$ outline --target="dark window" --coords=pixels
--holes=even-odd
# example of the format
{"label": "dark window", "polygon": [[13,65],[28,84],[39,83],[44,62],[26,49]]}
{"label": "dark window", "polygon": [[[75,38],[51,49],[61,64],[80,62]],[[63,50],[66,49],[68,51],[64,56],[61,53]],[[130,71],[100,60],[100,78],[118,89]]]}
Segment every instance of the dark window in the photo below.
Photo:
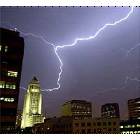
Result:
{"label": "dark window", "polygon": [[4,109],[1,109],[0,111],[0,115],[3,116],[9,115],[8,116],[10,115],[13,116],[16,116],[16,109],[8,108]]}
{"label": "dark window", "polygon": [[111,124],[111,122],[108,122],[109,127]]}
{"label": "dark window", "polygon": [[116,122],[113,122],[113,125],[116,125]]}
{"label": "dark window", "polygon": [[86,133],[85,129],[82,129],[81,133],[82,131],[82,134],[84,134]]}
{"label": "dark window", "polygon": [[94,133],[96,133],[96,129],[94,129]]}
{"label": "dark window", "polygon": [[93,126],[96,126],[96,123],[93,123]]}
{"label": "dark window", "polygon": [[91,123],[89,122],[88,121],[87,126],[91,126]]}
{"label": "dark window", "polygon": [[87,129],[87,132],[88,134],[91,133],[91,129]]}
{"label": "dark window", "polygon": [[84,127],[85,125],[85,123],[81,123],[81,126]]}
{"label": "dark window", "polygon": [[111,129],[111,128],[109,128],[108,130],[110,133]]}
{"label": "dark window", "polygon": [[103,122],[103,126],[106,126],[106,122]]}
{"label": "dark window", "polygon": [[97,126],[101,126],[101,122],[97,122]]}
{"label": "dark window", "polygon": [[118,129],[114,128],[113,127],[113,131],[116,131]]}
{"label": "dark window", "polygon": [[79,123],[75,123],[75,126],[78,127],[79,125]]}

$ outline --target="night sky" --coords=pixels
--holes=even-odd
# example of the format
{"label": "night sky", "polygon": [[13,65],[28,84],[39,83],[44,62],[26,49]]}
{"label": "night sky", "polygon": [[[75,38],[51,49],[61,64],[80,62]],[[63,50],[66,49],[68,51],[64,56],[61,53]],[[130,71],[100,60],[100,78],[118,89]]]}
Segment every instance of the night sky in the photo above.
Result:
{"label": "night sky", "polygon": [[[92,102],[93,108],[93,117],[100,116],[101,105],[107,103],[115,102],[119,103],[121,116],[123,118],[127,118],[127,101],[128,99],[140,97],[140,82],[133,80],[126,80],[126,77],[128,77],[140,79],[140,8],[134,8],[133,14],[125,21],[115,26],[106,28],[103,32],[101,32],[97,38],[87,41],[80,41],[76,46],[64,48],[59,51],[59,55],[63,63],[63,70],[62,77],[60,81],[61,87],[59,90],[51,92],[42,92],[43,96],[43,112],[46,112],[49,117],[54,116],[59,116],[61,105],[66,101],[74,99],[80,99]],[[111,23],[126,16],[130,9],[129,7],[95,7],[81,7],[69,8],[61,7],[62,8],[55,7],[51,8],[39,7],[41,8],[33,7],[9,7],[1,8],[1,26],[10,29],[18,28],[17,30],[27,33],[31,33],[42,36],[50,42],[54,43],[56,45],[71,44],[76,37],[87,37],[91,35],[94,35],[97,30],[107,23]],[[21,34],[25,42],[25,48],[22,71],[21,86],[26,88],[30,80],[35,76],[39,79],[42,89],[45,89],[57,87],[57,81],[59,70],[59,61],[55,54],[52,46],[44,43],[41,39],[30,36],[25,36]],[[19,109],[22,109],[23,99],[25,91],[21,89],[19,100]],[[130,53],[126,53],[130,50],[132,50]]]}

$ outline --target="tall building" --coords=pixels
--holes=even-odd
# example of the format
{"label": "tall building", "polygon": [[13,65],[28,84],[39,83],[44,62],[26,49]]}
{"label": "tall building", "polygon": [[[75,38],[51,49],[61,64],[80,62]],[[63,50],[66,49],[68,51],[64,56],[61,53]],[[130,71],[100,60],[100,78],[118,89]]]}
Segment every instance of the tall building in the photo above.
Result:
{"label": "tall building", "polygon": [[128,100],[128,108],[129,118],[132,119],[140,119],[140,98],[135,98],[137,99],[132,99]]}
{"label": "tall building", "polygon": [[65,102],[62,106],[62,116],[70,116],[75,119],[79,119],[92,118],[92,104],[89,102],[81,100],[70,100],[72,101]]}
{"label": "tall building", "polygon": [[18,104],[18,100],[20,84],[21,74],[22,67],[22,63],[24,52],[24,41],[22,37],[21,38],[19,32],[2,28],[0,28],[0,133],[14,133],[15,129],[16,120],[16,116]]}
{"label": "tall building", "polygon": [[119,109],[119,105],[116,103],[109,103],[102,105],[101,110],[101,116],[104,118],[112,118],[116,117],[119,118],[120,116]]}
{"label": "tall building", "polygon": [[23,112],[22,117],[21,128],[23,129],[27,127],[31,127],[35,124],[44,122],[44,118],[42,114],[42,98],[39,82],[36,77],[33,77],[33,78],[29,84],[28,87],[27,91],[25,95],[24,101]]}

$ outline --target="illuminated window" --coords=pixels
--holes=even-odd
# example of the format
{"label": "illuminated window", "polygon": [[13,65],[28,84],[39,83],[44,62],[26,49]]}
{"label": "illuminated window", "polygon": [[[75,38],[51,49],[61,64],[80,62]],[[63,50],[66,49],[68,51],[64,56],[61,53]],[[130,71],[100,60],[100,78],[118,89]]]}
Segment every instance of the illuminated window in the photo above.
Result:
{"label": "illuminated window", "polygon": [[39,89],[31,89],[31,92],[39,92]]}
{"label": "illuminated window", "polygon": [[2,49],[2,45],[0,45],[0,52]]}
{"label": "illuminated window", "polygon": [[9,89],[16,89],[16,85],[15,84],[7,83],[6,84],[6,88]]}
{"label": "illuminated window", "polygon": [[18,72],[10,71],[8,71],[8,76],[15,77],[17,77]]}
{"label": "illuminated window", "polygon": [[138,103],[140,103],[140,101],[135,102]]}
{"label": "illuminated window", "polygon": [[14,98],[6,98],[2,97],[1,96],[0,101],[9,102],[14,102]]}
{"label": "illuminated window", "polygon": [[5,81],[0,81],[0,88],[4,88],[5,86]]}
{"label": "illuminated window", "polygon": [[8,50],[8,46],[5,46],[5,52],[9,51]]}
{"label": "illuminated window", "polygon": [[123,126],[120,126],[120,128],[123,128]]}
{"label": "illuminated window", "polygon": [[140,127],[140,124],[137,124],[137,127]]}

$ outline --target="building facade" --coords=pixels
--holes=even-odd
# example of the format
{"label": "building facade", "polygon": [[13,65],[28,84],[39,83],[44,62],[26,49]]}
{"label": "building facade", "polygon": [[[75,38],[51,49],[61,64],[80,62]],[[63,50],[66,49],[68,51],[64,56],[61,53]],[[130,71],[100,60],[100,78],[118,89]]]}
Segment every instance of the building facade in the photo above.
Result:
{"label": "building facade", "polygon": [[102,104],[101,111],[101,116],[104,118],[115,118],[113,117],[119,118],[120,117],[119,106],[117,103],[108,103],[103,105]]}
{"label": "building facade", "polygon": [[120,132],[119,124],[120,122],[119,118],[91,118],[93,119],[77,120],[73,120],[73,134],[119,134]]}
{"label": "building facade", "polygon": [[63,116],[70,116],[75,119],[81,119],[92,118],[92,104],[89,102],[81,100],[70,100],[72,101],[65,102],[62,106],[62,111],[61,109],[62,115]]}
{"label": "building facade", "polygon": [[128,120],[122,120],[120,123],[120,133],[123,134],[140,134],[140,119],[130,119]]}
{"label": "building facade", "polygon": [[29,84],[28,87],[27,91],[25,95],[24,101],[23,112],[22,117],[21,128],[24,129],[27,127],[31,127],[35,124],[44,122],[44,118],[42,114],[42,98],[39,82],[36,77],[33,77],[33,78]]}
{"label": "building facade", "polygon": [[22,63],[24,52],[24,41],[22,37],[21,38],[19,32],[2,28],[0,28],[0,73],[0,133],[14,133],[15,129],[16,120],[16,116],[18,104],[19,91],[20,85],[21,73],[22,67]]}
{"label": "building facade", "polygon": [[33,130],[32,132],[37,134],[41,134],[41,133],[45,134],[49,133],[47,134],[119,134],[120,132],[120,120],[117,118],[108,118],[110,119],[104,118],[99,118],[81,119],[74,119],[71,117],[61,117],[57,118],[54,118],[46,119],[44,123],[40,124],[37,124],[33,126]]}
{"label": "building facade", "polygon": [[140,119],[140,98],[135,98],[137,99],[132,99],[128,100],[128,110],[129,118],[132,119]]}

